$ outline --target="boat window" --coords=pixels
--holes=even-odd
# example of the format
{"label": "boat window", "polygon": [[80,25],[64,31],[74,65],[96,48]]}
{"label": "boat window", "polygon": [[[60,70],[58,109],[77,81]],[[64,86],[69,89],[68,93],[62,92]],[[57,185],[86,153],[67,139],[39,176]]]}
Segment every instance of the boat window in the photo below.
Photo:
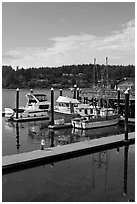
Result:
{"label": "boat window", "polygon": [[47,101],[47,99],[46,95],[35,95],[35,96],[40,102],[45,101]]}
{"label": "boat window", "polygon": [[69,104],[66,103],[66,107],[69,107]]}
{"label": "boat window", "polygon": [[37,103],[38,102],[34,99],[30,99],[29,102],[29,104],[33,103]]}
{"label": "boat window", "polygon": [[87,114],[87,109],[85,109],[85,114]]}
{"label": "boat window", "polygon": [[49,105],[39,105],[39,108],[42,109],[48,109],[49,107]]}
{"label": "boat window", "polygon": [[93,109],[90,109],[90,113],[92,114],[93,113]]}

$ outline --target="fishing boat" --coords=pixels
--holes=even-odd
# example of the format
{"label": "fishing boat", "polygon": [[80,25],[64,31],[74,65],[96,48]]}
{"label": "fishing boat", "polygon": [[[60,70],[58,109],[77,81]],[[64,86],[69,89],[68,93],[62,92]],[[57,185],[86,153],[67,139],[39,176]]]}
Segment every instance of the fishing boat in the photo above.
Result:
{"label": "fishing boat", "polygon": [[87,129],[96,128],[105,127],[118,124],[120,120],[120,116],[119,114],[115,114],[114,110],[112,108],[108,109],[103,109],[105,108],[98,110],[98,115],[89,115],[84,117],[78,118],[76,118],[72,119],[72,125],[74,128]]}
{"label": "fishing boat", "polygon": [[39,94],[41,93],[35,94],[33,94],[33,91],[29,91],[31,92],[26,95],[27,101],[26,106],[24,107],[19,107],[18,110],[15,108],[13,109],[9,108],[5,108],[5,116],[8,120],[19,121],[37,120],[42,119],[49,119],[49,116],[48,111],[50,110],[51,104],[47,99],[47,96],[44,94]]}
{"label": "fishing boat", "polygon": [[[85,116],[80,118],[75,118],[71,120],[72,126],[75,128],[85,129],[89,129],[96,128],[105,127],[118,124],[120,120],[120,115],[112,108],[108,107],[108,103],[107,92],[105,97],[107,104],[106,102],[106,107],[99,107],[93,106],[93,113],[90,115]],[[106,59],[106,68],[107,66],[107,57]],[[94,68],[95,66],[95,58],[94,60]],[[107,72],[107,79],[108,77],[108,70]],[[107,91],[107,87],[108,87],[107,85],[106,89]],[[108,81],[107,84],[108,86]]]}
{"label": "fishing boat", "polygon": [[64,119],[66,123],[69,122],[71,122],[71,119],[74,118],[79,117],[79,115],[76,111],[76,106],[77,108],[79,103],[80,103],[77,99],[66,97],[68,96],[59,96],[56,101],[56,104],[54,110],[54,118],[57,119]]}

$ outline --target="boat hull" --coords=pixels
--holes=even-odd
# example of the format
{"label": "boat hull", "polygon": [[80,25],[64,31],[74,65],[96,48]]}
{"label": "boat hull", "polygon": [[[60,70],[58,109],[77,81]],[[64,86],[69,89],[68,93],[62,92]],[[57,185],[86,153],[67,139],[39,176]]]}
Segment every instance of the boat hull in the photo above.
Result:
{"label": "boat hull", "polygon": [[48,111],[44,110],[38,110],[40,109],[34,110],[26,110],[22,111],[22,109],[20,110],[19,108],[18,116],[16,119],[16,112],[14,110],[10,109],[7,109],[6,107],[5,112],[5,116],[8,120],[21,122],[24,121],[36,120],[49,119],[49,116]]}
{"label": "boat hull", "polygon": [[71,122],[72,119],[79,117],[80,116],[76,113],[70,113],[58,111],[54,110],[54,119],[56,120],[60,119],[64,119],[65,123],[67,123]]}
{"label": "boat hull", "polygon": [[106,117],[102,118],[104,117],[97,119],[99,120],[95,119],[96,120],[92,119],[91,121],[85,120],[79,120],[81,119],[77,120],[72,120],[72,126],[75,128],[84,129],[88,129],[97,128],[110,126],[118,124],[120,120],[120,116],[113,116],[112,118],[112,116],[107,118]]}

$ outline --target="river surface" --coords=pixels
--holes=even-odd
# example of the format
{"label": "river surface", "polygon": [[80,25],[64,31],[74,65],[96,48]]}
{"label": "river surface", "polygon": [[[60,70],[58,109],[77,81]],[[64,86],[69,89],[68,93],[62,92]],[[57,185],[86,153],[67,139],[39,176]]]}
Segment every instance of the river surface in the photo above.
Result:
{"label": "river surface", "polygon": [[118,149],[114,149],[96,153],[92,154],[62,161],[53,164],[44,164],[40,166],[16,172],[3,175],[2,178],[2,200],[8,202],[127,202],[131,200],[135,200],[135,146],[131,145],[128,149],[126,147],[122,147]]}
{"label": "river surface", "polygon": [[[40,166],[24,170],[3,175],[2,178],[2,200],[9,202],[41,202],[39,201],[46,202],[89,202],[127,202],[131,200],[135,200],[135,145],[130,145],[129,148],[125,147],[121,147],[118,149],[114,149],[87,155],[63,161],[57,162],[53,164],[43,164]],[[63,145],[76,142],[114,135],[120,134],[124,132],[124,127],[119,125],[110,127],[84,131],[80,130],[74,130],[73,128],[58,130],[54,131],[54,138],[52,133],[47,127],[47,123],[44,121],[40,121],[20,123],[13,123],[5,121],[4,116],[2,119],[2,155],[9,155],[24,152],[35,150],[40,148],[41,139],[44,138],[46,142],[46,147]],[[6,107],[15,108],[15,98],[16,90],[2,90],[2,111]],[[26,104],[25,94],[30,90],[20,90],[20,105],[23,106]],[[50,99],[50,90],[40,89],[42,90],[34,90],[35,93],[46,93],[49,101]],[[68,90],[63,90],[63,95],[73,96]],[[134,132],[135,130],[134,126],[129,126],[129,131]],[[59,90],[55,90],[55,101],[59,94]]]}

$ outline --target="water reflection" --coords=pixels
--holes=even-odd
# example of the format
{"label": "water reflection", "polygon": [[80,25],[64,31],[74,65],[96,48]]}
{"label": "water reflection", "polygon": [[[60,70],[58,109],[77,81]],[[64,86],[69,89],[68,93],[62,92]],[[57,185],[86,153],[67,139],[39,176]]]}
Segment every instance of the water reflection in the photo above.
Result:
{"label": "water reflection", "polygon": [[109,154],[108,150],[105,151],[99,152],[95,154],[92,154],[92,164],[93,170],[92,178],[93,184],[92,182],[92,187],[95,188],[95,172],[93,172],[98,170],[96,169],[99,169],[101,171],[104,166],[105,172],[105,177],[104,175],[105,183],[104,185],[105,187],[104,191],[106,192],[107,188],[107,180],[108,164],[109,160],[107,159],[109,159],[108,152]]}
{"label": "water reflection", "polygon": [[50,147],[54,147],[55,146],[54,141],[54,131],[51,131],[51,143]]}
{"label": "water reflection", "polygon": [[73,127],[72,132],[72,134],[79,135],[81,137],[89,137],[89,139],[95,138],[106,137],[114,134],[114,135],[118,134],[123,133],[123,126],[117,125],[115,125],[110,127],[106,127],[91,129],[84,130],[82,129],[74,129]]}
{"label": "water reflection", "polygon": [[128,154],[129,146],[125,146],[124,149],[124,189],[123,193],[126,197],[127,193],[127,187],[128,173]]}
{"label": "water reflection", "polygon": [[[4,154],[6,154],[6,150],[8,147],[8,154],[10,154],[11,144],[13,147],[13,139],[15,142],[15,134],[16,136],[16,144],[14,143],[16,147],[16,152],[12,152],[12,154],[18,152],[16,153],[22,152],[35,150],[40,148],[40,143],[43,138],[46,142],[45,147],[51,147],[69,144],[87,140],[89,140],[102,137],[107,137],[107,136],[120,134],[124,132],[124,127],[122,126],[117,125],[109,127],[94,129],[85,130],[70,128],[67,129],[53,130],[48,129],[48,123],[44,121],[31,121],[33,122],[19,123],[5,122],[5,133],[3,130],[3,143],[5,143],[6,144],[6,148],[4,150]],[[9,133],[13,136],[9,138],[8,143],[5,140]],[[129,130],[135,131],[133,126],[128,128],[130,129]]]}
{"label": "water reflection", "polygon": [[20,146],[19,135],[19,126],[17,122],[16,124],[16,141],[17,153],[19,153],[19,149],[21,145]]}
{"label": "water reflection", "polygon": [[[105,171],[104,176],[105,181],[104,186],[104,190],[106,193],[107,189],[107,177],[109,168],[108,168],[110,164],[109,163],[109,156],[110,150],[106,150],[106,151],[99,152],[94,154],[92,154],[92,169],[93,167],[92,176],[92,188],[96,189],[95,180],[97,169],[101,171],[104,166]],[[129,145],[125,145],[127,146],[124,146],[124,153],[123,157],[124,163],[123,167],[124,171],[123,176],[123,195],[126,196],[127,196],[128,192],[127,193],[128,176],[128,159],[129,149]],[[120,149],[119,147],[116,149],[117,153],[120,153]],[[129,201],[133,201],[133,199],[129,199]]]}

